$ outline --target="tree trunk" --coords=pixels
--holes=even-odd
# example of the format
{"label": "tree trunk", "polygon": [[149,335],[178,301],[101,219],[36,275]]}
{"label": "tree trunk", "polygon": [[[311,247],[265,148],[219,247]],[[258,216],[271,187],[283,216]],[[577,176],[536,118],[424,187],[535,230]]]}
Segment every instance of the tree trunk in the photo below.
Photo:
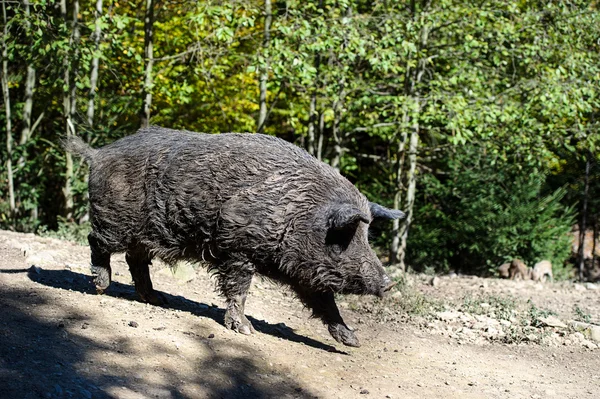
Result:
{"label": "tree trunk", "polygon": [[[101,21],[103,4],[103,0],[97,0],[95,12],[95,29],[93,34],[93,38],[95,46],[90,75],[90,89],[88,97],[87,122],[90,130],[94,127],[95,101],[99,67],[99,49],[101,34]],[[88,136],[88,142],[92,139]]]}
{"label": "tree trunk", "polygon": [[338,170],[339,170],[340,166],[341,158],[343,154],[342,137],[340,130],[341,114],[341,110],[344,99],[344,81],[342,81],[339,92],[339,98],[335,101],[333,105],[334,119],[332,129],[332,134],[334,142],[334,147],[333,156],[331,160],[331,166]]}
{"label": "tree trunk", "polygon": [[[67,51],[63,59],[63,78],[64,82],[63,105],[63,110],[65,118],[65,126],[67,138],[68,137],[76,134],[74,122],[74,118],[76,109],[76,93],[75,76],[71,77],[71,61],[76,62],[75,57],[71,60]],[[65,216],[67,220],[71,220],[73,216],[73,209],[74,203],[72,190],[73,170],[73,161],[71,153],[67,152],[66,157],[65,185],[63,189],[65,212]],[[75,0],[73,4],[73,20],[72,33],[69,41],[70,49],[74,51],[74,55],[78,54],[77,50],[74,50],[78,45],[79,39],[78,16],[79,10],[79,2]],[[66,0],[61,0],[60,4],[61,16],[65,24],[68,25]]]}
{"label": "tree trunk", "polygon": [[261,67],[259,82],[260,97],[259,100],[259,115],[257,123],[257,133],[263,133],[267,117],[267,84],[269,65],[269,55],[270,35],[270,31],[272,19],[272,13],[271,0],[265,0],[265,22],[263,44],[263,51],[264,61]]}
{"label": "tree trunk", "polygon": [[312,155],[316,155],[315,140],[315,131],[317,116],[316,107],[316,103],[317,99],[316,90],[311,94],[309,109],[309,114],[308,137],[308,142],[307,151]]}
{"label": "tree trunk", "polygon": [[[405,257],[409,229],[413,219],[413,210],[416,191],[416,166],[420,131],[419,118],[421,110],[421,99],[419,88],[425,70],[426,64],[426,59],[418,59],[417,64],[414,70],[407,68],[405,88],[405,92],[410,100],[411,99],[415,108],[409,117],[411,123],[408,155],[409,167],[408,173],[406,178],[407,184],[407,192],[404,210],[406,217],[402,224],[399,227],[393,239],[398,248],[394,248],[394,241],[392,244],[392,249],[396,249],[393,253],[391,258],[395,260],[402,271],[406,271],[406,266],[404,261]],[[419,44],[421,49],[425,49],[428,42],[429,28],[425,25],[421,28]],[[413,15],[413,19],[416,17],[414,3],[411,4]],[[425,16],[422,12],[419,16],[420,20],[424,24]],[[424,10],[429,9],[430,1],[424,3]],[[402,176],[398,176],[398,183],[401,183]],[[399,185],[397,193],[402,189]]]}
{"label": "tree trunk", "polygon": [[141,127],[145,128],[149,126],[151,104],[152,100],[152,71],[154,59],[153,58],[153,34],[154,12],[154,0],[146,0],[146,7],[144,25],[144,79],[142,95],[141,122]]}
{"label": "tree trunk", "polygon": [[[23,126],[20,137],[19,144],[21,146],[25,145],[30,138],[32,133],[32,127],[31,123],[33,103],[33,93],[35,88],[36,78],[36,71],[31,64],[27,66],[27,74],[25,84],[25,99],[23,111]],[[25,13],[26,17],[24,22],[26,35],[29,36],[30,34],[31,25],[29,20],[30,12],[30,5],[29,0],[24,0],[23,2],[25,9]],[[26,161],[26,153],[24,149],[18,163],[20,169]]]}
{"label": "tree trunk", "polygon": [[590,159],[591,153],[586,158],[586,162],[584,184],[583,202],[582,211],[582,215],[581,224],[579,227],[580,241],[579,239],[578,258],[579,263],[578,266],[578,276],[580,281],[583,281],[584,277],[585,259],[585,236],[586,230],[587,208],[589,187]]}
{"label": "tree trunk", "polygon": [[[404,190],[402,182],[404,162],[405,162],[405,149],[408,136],[408,130],[405,126],[408,121],[408,112],[405,110],[403,117],[402,133],[398,151],[398,159],[396,179],[396,191],[393,205],[394,209],[400,209],[402,204],[401,197]],[[399,231],[401,221],[396,218],[393,222],[393,228],[392,233],[393,237],[390,249],[390,262],[392,265],[400,263],[400,245],[401,235]]]}
{"label": "tree trunk", "polygon": [[[406,271],[405,258],[408,234],[411,223],[412,224],[414,203],[416,191],[416,169],[420,127],[417,117],[413,117],[413,123],[411,127],[408,156],[409,168],[407,178],[408,183],[405,208],[406,218],[398,231],[398,235],[400,238],[400,244],[397,256],[399,266],[402,271]],[[419,107],[419,97],[416,97],[417,107]]]}
{"label": "tree trunk", "polygon": [[[318,143],[316,141],[316,133],[318,121],[317,104],[317,93],[319,85],[319,73],[321,61],[321,55],[317,54],[314,59],[314,64],[316,72],[315,81],[314,85],[312,88],[309,107],[309,114],[308,137],[307,150],[312,156],[317,156]],[[318,8],[323,10],[323,0],[319,0]]]}
{"label": "tree trunk", "polygon": [[592,271],[595,267],[596,263],[596,251],[597,247],[596,246],[598,238],[598,220],[596,219],[593,225],[593,231],[592,240],[593,238],[592,247],[592,252],[591,269]]}
{"label": "tree trunk", "polygon": [[6,40],[8,33],[6,6],[6,2],[2,2],[3,19],[4,27],[2,41],[2,72],[1,83],[5,108],[6,120],[6,139],[7,159],[6,163],[7,167],[7,175],[9,198],[9,206],[11,219],[14,217],[16,209],[14,183],[13,176],[12,163],[13,139],[12,134],[11,115],[10,96],[8,84],[8,58]]}
{"label": "tree trunk", "polygon": [[316,151],[316,158],[320,161],[322,161],[323,154],[324,134],[325,114],[326,113],[322,112],[319,114],[318,121],[319,119],[318,128],[318,135]]}

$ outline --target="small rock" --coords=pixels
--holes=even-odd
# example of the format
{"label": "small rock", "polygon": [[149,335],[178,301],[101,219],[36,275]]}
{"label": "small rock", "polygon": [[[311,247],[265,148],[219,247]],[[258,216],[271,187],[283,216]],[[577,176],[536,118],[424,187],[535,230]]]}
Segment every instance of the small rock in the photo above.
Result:
{"label": "small rock", "polygon": [[435,315],[437,316],[439,320],[446,321],[446,322],[455,320],[461,315],[457,312],[449,311],[445,311],[443,312],[439,312]]}
{"label": "small rock", "polygon": [[471,386],[477,386],[477,382],[472,381],[474,382],[469,382],[468,385]]}
{"label": "small rock", "polygon": [[81,327],[83,329],[87,329],[89,326],[90,325],[86,322],[84,322]]}
{"label": "small rock", "polygon": [[585,284],[585,288],[589,290],[597,290],[599,285],[589,282]]}
{"label": "small rock", "polygon": [[137,328],[139,325],[138,323],[134,321],[131,321],[127,324],[131,327]]}
{"label": "small rock", "polygon": [[597,345],[590,341],[586,339],[585,339],[581,342],[583,346],[589,349],[597,349],[598,347]]}
{"label": "small rock", "polygon": [[513,324],[510,321],[506,320],[500,320],[500,324],[505,327],[509,327]]}
{"label": "small rock", "polygon": [[360,394],[369,394],[369,391],[366,389],[362,389],[360,392]]}
{"label": "small rock", "polygon": [[216,336],[212,333],[208,335],[208,338],[211,339],[215,337]]}
{"label": "small rock", "polygon": [[574,284],[574,289],[577,291],[585,291],[586,289],[583,285],[579,284]]}
{"label": "small rock", "polygon": [[538,317],[539,321],[543,323],[543,325],[551,327],[565,328],[568,326],[556,317],[551,315],[547,317]]}
{"label": "small rock", "polygon": [[590,329],[590,338],[591,340],[596,342],[600,342],[600,326],[591,326]]}
{"label": "small rock", "polygon": [[430,285],[437,288],[438,287],[439,287],[441,281],[439,277],[438,276],[434,276],[430,281]]}

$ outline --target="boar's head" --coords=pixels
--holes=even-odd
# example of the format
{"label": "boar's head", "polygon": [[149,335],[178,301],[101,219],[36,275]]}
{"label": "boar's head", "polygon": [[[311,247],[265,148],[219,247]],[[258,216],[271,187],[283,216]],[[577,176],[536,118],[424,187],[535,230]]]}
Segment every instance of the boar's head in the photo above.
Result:
{"label": "boar's head", "polygon": [[305,241],[302,246],[307,253],[300,255],[308,261],[304,269],[309,274],[302,277],[310,277],[310,286],[320,291],[330,291],[347,294],[369,294],[381,296],[394,285],[368,242],[368,229],[371,222],[374,218],[393,219],[405,216],[402,212],[390,210],[374,203],[369,203],[363,196],[362,201],[334,202],[322,206],[317,210],[310,229],[311,233],[305,236]]}

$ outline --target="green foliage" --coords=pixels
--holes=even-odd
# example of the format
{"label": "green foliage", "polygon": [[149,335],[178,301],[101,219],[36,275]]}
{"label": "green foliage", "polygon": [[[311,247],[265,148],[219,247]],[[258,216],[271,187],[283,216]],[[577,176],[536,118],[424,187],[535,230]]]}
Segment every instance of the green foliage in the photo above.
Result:
{"label": "green foliage", "polygon": [[490,295],[478,297],[466,296],[463,300],[461,310],[466,313],[481,315],[487,315],[503,320],[509,320],[516,315],[516,299],[510,296],[506,297],[502,297]]}
{"label": "green foliage", "polygon": [[574,310],[575,316],[575,320],[580,321],[586,323],[590,323],[592,318],[590,314],[585,311],[577,305],[575,305]]}
{"label": "green foliage", "polygon": [[550,193],[542,193],[544,176],[533,170],[526,174],[507,165],[492,163],[493,159],[481,153],[477,147],[466,146],[460,151],[453,151],[453,158],[444,166],[445,174],[438,178],[431,174],[423,179],[422,195],[416,213],[416,219],[408,253],[411,265],[419,270],[431,265],[444,271],[449,268],[469,273],[493,273],[498,265],[518,257],[531,266],[540,260],[549,259],[557,269],[562,268],[570,253],[570,240],[568,234],[574,221],[574,210],[561,203],[566,191],[562,188]]}
{"label": "green foliage", "polygon": [[522,319],[522,324],[526,326],[529,325],[535,327],[540,327],[545,324],[539,318],[546,318],[552,315],[556,316],[557,314],[550,310],[539,308],[529,299],[527,303],[528,305],[528,309],[527,314],[523,320]]}
{"label": "green foliage", "polygon": [[36,233],[42,236],[60,239],[74,242],[81,245],[87,245],[88,241],[87,237],[91,230],[91,224],[88,222],[77,224],[59,218],[57,230],[51,230],[44,226],[39,228]]}

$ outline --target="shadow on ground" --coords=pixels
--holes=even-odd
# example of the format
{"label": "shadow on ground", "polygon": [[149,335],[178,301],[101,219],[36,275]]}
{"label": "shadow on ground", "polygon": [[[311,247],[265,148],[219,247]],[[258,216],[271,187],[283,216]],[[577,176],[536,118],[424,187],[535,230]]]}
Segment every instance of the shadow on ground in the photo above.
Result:
{"label": "shadow on ground", "polygon": [[[68,270],[49,270],[33,267],[28,269],[0,270],[0,273],[26,272],[31,280],[49,287],[71,290],[89,294],[96,294],[95,288],[91,282],[91,277],[86,275]],[[292,342],[299,343],[321,350],[347,355],[347,352],[341,351],[334,347],[323,343],[314,339],[297,334],[290,328],[283,323],[273,324],[246,315],[258,332],[287,340]],[[156,291],[168,302],[161,306],[164,308],[188,312],[198,316],[209,318],[224,326],[224,309],[193,301],[180,296],[176,296],[160,291]],[[105,291],[104,295],[137,301],[138,297],[133,286],[116,282],[112,282],[109,288]]]}
{"label": "shadow on ground", "polygon": [[[101,343],[78,332],[84,324],[100,325],[104,322],[87,315],[82,304],[64,305],[45,293],[34,289],[17,288],[4,284],[0,289],[0,305],[2,312],[0,323],[0,398],[110,398],[133,397],[182,398],[208,397],[213,398],[231,398],[314,397],[310,392],[284,373],[265,369],[258,360],[260,355],[252,348],[231,342],[215,343],[210,355],[196,361],[193,376],[183,375],[177,367],[178,362],[190,362],[181,358],[172,359],[171,366],[163,365],[159,371],[160,377],[148,381],[143,377],[154,370],[139,357],[128,367],[119,366],[118,360],[130,361],[136,354],[121,350],[113,343]],[[69,271],[40,271],[29,274],[32,280],[51,287],[72,289],[82,292],[90,292],[85,276]],[[167,296],[173,309],[186,309],[202,305],[178,297]],[[120,284],[114,288],[112,295],[130,298],[134,295],[130,287]],[[222,317],[222,311],[210,310],[198,314],[217,320]],[[174,349],[160,346],[153,348],[154,354],[167,354]],[[183,386],[195,386],[200,395],[187,393]],[[5,270],[0,269],[0,273],[17,274],[17,269]],[[226,350],[219,350],[218,345],[226,345]],[[117,360],[101,362],[97,358]],[[121,395],[126,390],[134,396]],[[127,342],[128,337],[114,338]],[[267,326],[275,332],[276,326]],[[127,343],[135,348],[135,342]]]}

